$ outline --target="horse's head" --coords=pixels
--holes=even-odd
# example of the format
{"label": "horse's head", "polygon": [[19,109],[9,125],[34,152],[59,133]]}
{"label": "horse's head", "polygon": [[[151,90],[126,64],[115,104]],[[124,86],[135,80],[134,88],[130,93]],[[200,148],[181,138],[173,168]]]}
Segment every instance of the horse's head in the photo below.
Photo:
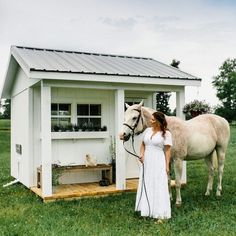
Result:
{"label": "horse's head", "polygon": [[128,141],[131,135],[133,135],[138,134],[142,132],[144,127],[143,126],[143,120],[141,110],[143,103],[143,101],[141,101],[140,104],[135,104],[131,106],[130,106],[127,104],[125,104],[127,109],[125,112],[124,119],[124,121],[121,134],[120,135],[120,139],[126,141]]}

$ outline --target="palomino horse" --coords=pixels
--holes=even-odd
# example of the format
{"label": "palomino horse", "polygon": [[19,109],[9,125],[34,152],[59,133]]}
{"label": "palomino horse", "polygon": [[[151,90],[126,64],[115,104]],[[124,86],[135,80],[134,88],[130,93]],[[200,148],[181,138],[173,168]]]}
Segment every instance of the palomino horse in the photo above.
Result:
{"label": "palomino horse", "polygon": [[[176,117],[166,116],[166,118],[168,125],[167,127],[172,134],[173,144],[171,155],[174,160],[174,164],[176,187],[176,205],[180,206],[182,202],[180,192],[183,160],[196,160],[204,158],[208,167],[209,174],[207,188],[205,195],[210,195],[210,191],[212,190],[214,171],[213,162],[213,153],[216,151],[218,162],[218,182],[216,196],[221,196],[222,186],[222,179],[225,156],[230,135],[230,130],[228,122],[224,118],[211,114],[204,114],[187,121],[182,120]],[[126,104],[127,109],[125,113],[125,119],[122,132],[120,135],[120,139],[121,139],[127,142],[132,134],[138,134],[144,131],[148,127],[150,126],[150,119],[155,110],[142,106],[143,102],[130,106]]]}

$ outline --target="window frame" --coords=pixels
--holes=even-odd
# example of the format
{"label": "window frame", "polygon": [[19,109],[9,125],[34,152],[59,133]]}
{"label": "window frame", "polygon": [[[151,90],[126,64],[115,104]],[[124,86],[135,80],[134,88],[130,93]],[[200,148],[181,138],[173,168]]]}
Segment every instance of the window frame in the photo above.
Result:
{"label": "window frame", "polygon": [[[94,102],[87,103],[83,103],[79,102],[81,103],[76,103],[76,123],[78,127],[79,125],[78,119],[80,118],[84,118],[89,120],[90,122],[90,119],[97,118],[101,119],[100,120],[99,128],[102,128],[102,103],[92,103]],[[88,105],[88,115],[78,115],[78,105]],[[99,105],[100,107],[100,115],[90,115],[91,107],[91,105]]]}
{"label": "window frame", "polygon": [[[70,120],[68,125],[70,125],[72,122],[72,103],[68,102],[51,102],[51,108],[53,104],[56,104],[57,106],[57,112],[58,114],[56,115],[52,115],[52,108],[51,111],[51,127],[52,125],[52,119],[57,119],[57,124],[55,124],[59,126],[60,125],[59,123],[59,119],[62,118],[69,118]],[[68,111],[70,111],[70,115],[60,115],[59,113],[60,109],[59,110],[59,105],[66,105],[64,104],[69,105],[70,110]]]}

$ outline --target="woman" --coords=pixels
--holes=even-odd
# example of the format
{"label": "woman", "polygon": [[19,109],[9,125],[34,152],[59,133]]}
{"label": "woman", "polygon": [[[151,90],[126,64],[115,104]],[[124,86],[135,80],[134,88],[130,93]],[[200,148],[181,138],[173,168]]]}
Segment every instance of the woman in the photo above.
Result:
{"label": "woman", "polygon": [[158,111],[152,114],[151,123],[151,127],[146,129],[144,132],[143,139],[140,149],[140,160],[143,164],[143,168],[141,168],[139,182],[136,199],[135,211],[140,211],[142,216],[147,216],[159,219],[158,223],[161,222],[161,219],[167,219],[171,218],[170,198],[168,188],[168,177],[169,171],[170,153],[172,144],[172,140],[171,133],[167,129],[167,123],[165,117],[165,115],[161,112]]}

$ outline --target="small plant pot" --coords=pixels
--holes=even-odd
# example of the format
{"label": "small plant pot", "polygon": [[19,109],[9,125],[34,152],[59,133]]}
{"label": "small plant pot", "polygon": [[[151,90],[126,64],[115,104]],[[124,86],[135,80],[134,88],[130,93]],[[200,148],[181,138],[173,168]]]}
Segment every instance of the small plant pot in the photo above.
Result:
{"label": "small plant pot", "polygon": [[107,131],[107,126],[103,126],[101,129],[101,131]]}

